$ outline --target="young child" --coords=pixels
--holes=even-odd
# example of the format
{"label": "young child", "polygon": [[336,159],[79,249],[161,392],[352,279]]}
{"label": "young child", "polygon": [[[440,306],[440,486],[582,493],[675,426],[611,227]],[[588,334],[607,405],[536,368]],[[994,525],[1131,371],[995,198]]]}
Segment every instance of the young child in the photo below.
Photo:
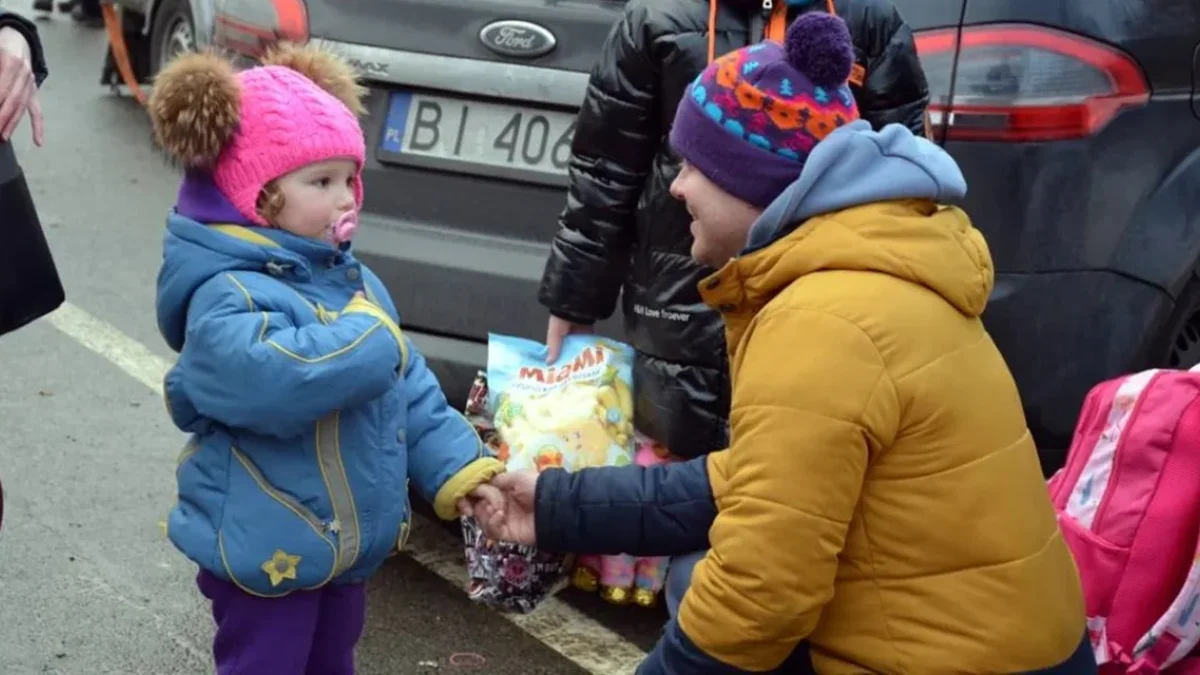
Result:
{"label": "young child", "polygon": [[479,486],[504,469],[502,463],[487,456],[473,428],[449,406],[426,361],[399,329],[396,309],[379,279],[351,253],[348,242],[362,198],[363,133],[357,119],[362,91],[346,64],[313,48],[284,46],[265,56],[262,66],[237,73],[229,62],[210,54],[186,54],[160,73],[149,103],[157,142],[188,169],[175,208],[169,216],[157,292],[159,330],[180,357],[165,379],[166,403],[175,425],[192,435],[177,464],[178,500],[167,521],[170,541],[201,567],[197,582],[211,605],[217,626],[213,649],[218,674],[340,675],[353,673],[353,650],[365,622],[365,580],[404,543],[410,518],[407,490],[410,477],[441,518],[451,519],[488,489]]}

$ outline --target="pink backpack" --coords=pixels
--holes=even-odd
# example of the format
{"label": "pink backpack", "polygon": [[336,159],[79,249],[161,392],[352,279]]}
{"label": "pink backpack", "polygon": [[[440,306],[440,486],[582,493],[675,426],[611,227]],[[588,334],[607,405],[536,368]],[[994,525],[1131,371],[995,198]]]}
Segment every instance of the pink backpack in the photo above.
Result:
{"label": "pink backpack", "polygon": [[1200,533],[1200,371],[1149,370],[1103,382],[1089,392],[1081,410],[1065,466],[1050,479],[1049,486],[1060,526],[1076,562],[1084,588],[1089,633],[1101,674],[1200,675],[1200,659],[1191,656],[1200,639],[1200,551],[1197,547]]}

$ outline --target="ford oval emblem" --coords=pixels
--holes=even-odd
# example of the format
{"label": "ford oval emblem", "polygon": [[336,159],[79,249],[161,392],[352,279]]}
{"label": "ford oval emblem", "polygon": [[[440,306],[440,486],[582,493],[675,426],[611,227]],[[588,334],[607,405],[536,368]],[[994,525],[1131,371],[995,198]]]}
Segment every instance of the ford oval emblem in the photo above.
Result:
{"label": "ford oval emblem", "polygon": [[508,56],[530,58],[543,55],[553,50],[556,45],[556,38],[548,29],[530,22],[519,20],[501,20],[484,25],[479,34],[479,39],[487,47],[496,53]]}

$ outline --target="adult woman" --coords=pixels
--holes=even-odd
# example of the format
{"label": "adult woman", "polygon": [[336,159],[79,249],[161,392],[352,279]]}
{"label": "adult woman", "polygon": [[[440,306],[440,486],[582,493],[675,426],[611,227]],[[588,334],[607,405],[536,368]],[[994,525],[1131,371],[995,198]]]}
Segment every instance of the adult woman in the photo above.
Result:
{"label": "adult woman", "polygon": [[666,141],[674,112],[687,85],[715,58],[765,38],[782,41],[785,26],[808,12],[836,14],[848,24],[856,55],[849,86],[862,116],[876,129],[897,122],[921,134],[929,92],[910,31],[891,0],[631,0],[606,42],[592,75],[579,117],[570,163],[569,194],[537,297],[551,314],[546,338],[552,359],[564,334],[589,330],[591,324],[612,314],[623,286],[626,336],[638,352],[634,373],[637,394],[635,425],[681,458],[700,456],[726,445],[729,394],[720,315],[703,306],[695,284],[713,270],[690,260],[690,215],[667,190],[680,168]]}
{"label": "adult woman", "polygon": [[63,290],[25,181],[10,141],[21,120],[28,114],[35,144],[39,146],[43,143],[43,121],[36,91],[48,74],[36,27],[29,21],[13,13],[0,10],[0,232],[6,243],[0,249],[0,335],[17,329],[55,309],[63,300]]}

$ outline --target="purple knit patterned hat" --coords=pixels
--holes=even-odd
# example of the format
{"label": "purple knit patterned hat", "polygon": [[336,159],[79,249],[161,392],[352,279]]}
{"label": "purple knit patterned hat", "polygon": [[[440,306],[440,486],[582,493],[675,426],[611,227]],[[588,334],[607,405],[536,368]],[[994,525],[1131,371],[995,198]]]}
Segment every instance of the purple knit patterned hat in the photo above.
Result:
{"label": "purple knit patterned hat", "polygon": [[798,17],[787,30],[784,46],[768,40],[733,52],[713,61],[691,84],[679,105],[669,139],[676,152],[726,192],[763,209],[798,178],[813,146],[837,128],[860,117],[847,83],[855,58],[848,27],[841,18],[820,12],[809,12]]}

